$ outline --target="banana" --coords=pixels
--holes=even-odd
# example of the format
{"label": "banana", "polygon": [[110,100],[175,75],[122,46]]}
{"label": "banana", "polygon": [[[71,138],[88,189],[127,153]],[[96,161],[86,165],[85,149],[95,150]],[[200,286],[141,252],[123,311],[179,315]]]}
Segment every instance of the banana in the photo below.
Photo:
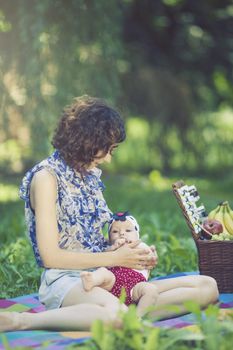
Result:
{"label": "banana", "polygon": [[223,228],[223,233],[229,233],[225,225],[224,218],[224,212],[226,204],[219,205],[220,208],[219,209],[215,215],[214,214],[214,219],[218,221],[222,224]]}
{"label": "banana", "polygon": [[230,203],[227,203],[227,207],[229,211],[229,213],[233,221],[233,212],[229,204]]}
{"label": "banana", "polygon": [[219,210],[220,209],[220,205],[217,206],[217,207],[208,214],[208,219],[214,219],[216,214]]}
{"label": "banana", "polygon": [[231,218],[230,211],[228,207],[228,204],[224,206],[223,213],[223,218],[225,226],[228,232],[232,235],[233,235],[233,219]]}

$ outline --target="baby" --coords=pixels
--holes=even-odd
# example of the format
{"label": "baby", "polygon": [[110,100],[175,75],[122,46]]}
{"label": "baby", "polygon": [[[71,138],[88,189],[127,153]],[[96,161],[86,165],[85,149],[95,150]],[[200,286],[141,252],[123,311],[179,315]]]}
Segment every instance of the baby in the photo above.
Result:
{"label": "baby", "polygon": [[[125,303],[127,306],[131,304],[137,304],[137,310],[138,316],[143,316],[147,311],[148,307],[156,304],[158,296],[158,291],[155,285],[147,282],[149,275],[149,270],[138,270],[118,266],[110,268],[101,267],[92,272],[84,271],[81,273],[81,277],[84,289],[88,291],[97,286],[109,291],[117,297],[120,297],[123,288],[125,289],[126,295]],[[109,241],[111,245],[107,250],[114,250],[124,244],[139,240],[139,226],[135,218],[127,212],[120,212],[115,214],[114,214],[108,230],[109,234]],[[136,247],[148,249],[151,253],[151,248],[142,242]]]}

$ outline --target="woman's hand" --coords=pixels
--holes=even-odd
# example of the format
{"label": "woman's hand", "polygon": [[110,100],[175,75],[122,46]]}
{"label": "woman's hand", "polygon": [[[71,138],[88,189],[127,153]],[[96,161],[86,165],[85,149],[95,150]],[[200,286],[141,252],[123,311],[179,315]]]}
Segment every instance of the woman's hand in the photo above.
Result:
{"label": "woman's hand", "polygon": [[113,252],[115,256],[115,266],[121,266],[136,269],[142,270],[145,269],[150,269],[154,267],[156,258],[154,254],[151,254],[151,250],[148,250],[148,248],[137,248],[137,246],[142,242],[139,240],[134,242],[127,244],[124,245]]}
{"label": "woman's hand", "polygon": [[152,269],[157,265],[158,257],[155,246],[154,245],[150,246],[149,246],[143,242],[141,244],[140,242],[139,248],[145,248],[147,253],[148,253],[148,262],[147,269],[150,270]]}
{"label": "woman's hand", "polygon": [[156,265],[157,267],[158,261],[158,255],[156,249],[157,248],[153,245],[152,245],[149,247],[151,252],[151,256],[154,256],[155,260],[154,261],[154,265],[149,268],[149,269],[153,269]]}

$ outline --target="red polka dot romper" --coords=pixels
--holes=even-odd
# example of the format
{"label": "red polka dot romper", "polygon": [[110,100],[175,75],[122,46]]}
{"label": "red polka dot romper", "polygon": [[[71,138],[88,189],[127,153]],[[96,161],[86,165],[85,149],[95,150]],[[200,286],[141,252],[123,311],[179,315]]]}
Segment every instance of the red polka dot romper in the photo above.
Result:
{"label": "red polka dot romper", "polygon": [[140,273],[134,270],[129,268],[116,266],[108,269],[114,274],[116,279],[113,287],[111,291],[110,292],[114,295],[119,298],[121,294],[122,288],[124,288],[126,292],[126,298],[125,303],[127,306],[131,304],[135,304],[131,297],[131,291],[132,289],[137,283],[146,281],[146,278]]}

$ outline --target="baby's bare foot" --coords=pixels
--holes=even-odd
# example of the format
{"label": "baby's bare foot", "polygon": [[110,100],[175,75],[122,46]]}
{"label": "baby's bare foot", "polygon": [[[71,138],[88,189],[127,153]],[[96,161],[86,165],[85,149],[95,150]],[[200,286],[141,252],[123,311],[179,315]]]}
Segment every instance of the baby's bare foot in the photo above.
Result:
{"label": "baby's bare foot", "polygon": [[81,280],[82,278],[83,288],[87,291],[89,291],[95,287],[95,285],[93,277],[92,272],[85,271],[80,274]]}
{"label": "baby's bare foot", "polygon": [[20,314],[17,312],[0,312],[0,332],[2,332],[18,330],[20,329],[20,325],[19,318]]}

